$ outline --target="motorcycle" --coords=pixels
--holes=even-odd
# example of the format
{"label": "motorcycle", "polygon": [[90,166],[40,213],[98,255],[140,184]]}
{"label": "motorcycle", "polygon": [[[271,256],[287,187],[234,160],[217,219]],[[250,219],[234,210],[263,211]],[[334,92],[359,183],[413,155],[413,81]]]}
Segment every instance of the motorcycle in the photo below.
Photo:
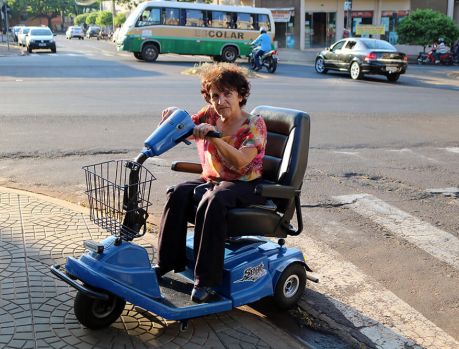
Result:
{"label": "motorcycle", "polygon": [[418,65],[419,64],[437,64],[448,65],[452,65],[454,60],[453,54],[451,52],[441,53],[440,53],[437,58],[433,51],[431,51],[427,53],[425,52],[420,52],[417,58]]}
{"label": "motorcycle", "polygon": [[[276,50],[272,50],[267,52],[260,57],[261,61],[261,66],[266,68],[269,73],[273,73],[276,71],[278,63],[278,59],[277,52]],[[256,52],[258,51],[257,49],[253,49],[249,55],[248,60],[249,65],[251,69],[255,70],[256,66],[255,59]]]}

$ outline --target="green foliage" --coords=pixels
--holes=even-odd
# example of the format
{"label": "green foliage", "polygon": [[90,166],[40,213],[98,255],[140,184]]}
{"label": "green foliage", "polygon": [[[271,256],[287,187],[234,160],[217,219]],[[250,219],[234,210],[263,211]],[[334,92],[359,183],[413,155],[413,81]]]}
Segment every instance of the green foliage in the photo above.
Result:
{"label": "green foliage", "polygon": [[126,21],[126,17],[124,13],[119,13],[115,16],[114,21],[114,25],[118,27],[120,26]]}
{"label": "green foliage", "polygon": [[92,25],[96,24],[96,20],[98,15],[98,12],[90,12],[87,16],[85,21],[87,25]]}
{"label": "green foliage", "polygon": [[84,14],[77,15],[74,19],[74,24],[78,26],[81,26],[86,23],[86,19],[89,14],[90,13],[82,13]]}
{"label": "green foliage", "polygon": [[419,9],[409,13],[411,14],[401,22],[397,29],[397,33],[399,37],[399,43],[403,44],[422,45],[424,48],[440,38],[443,38],[448,46],[451,46],[459,36],[459,29],[452,19],[441,13],[428,9]]}
{"label": "green foliage", "polygon": [[96,24],[100,26],[105,26],[110,25],[113,23],[112,14],[110,11],[99,11],[96,18]]}

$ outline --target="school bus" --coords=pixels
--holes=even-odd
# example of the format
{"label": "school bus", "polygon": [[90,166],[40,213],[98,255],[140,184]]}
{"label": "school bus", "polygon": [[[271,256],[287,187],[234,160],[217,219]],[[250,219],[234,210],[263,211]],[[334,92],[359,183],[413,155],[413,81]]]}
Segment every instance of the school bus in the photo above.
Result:
{"label": "school bus", "polygon": [[250,44],[259,34],[259,28],[264,27],[269,35],[274,39],[274,22],[270,9],[239,6],[211,5],[207,4],[164,1],[148,1],[140,4],[128,17],[120,30],[117,40],[117,50],[132,52],[135,58],[149,62],[155,62],[160,53],[170,53],[192,55],[206,55],[211,57],[216,61],[234,62],[238,57],[248,56],[252,49]]}

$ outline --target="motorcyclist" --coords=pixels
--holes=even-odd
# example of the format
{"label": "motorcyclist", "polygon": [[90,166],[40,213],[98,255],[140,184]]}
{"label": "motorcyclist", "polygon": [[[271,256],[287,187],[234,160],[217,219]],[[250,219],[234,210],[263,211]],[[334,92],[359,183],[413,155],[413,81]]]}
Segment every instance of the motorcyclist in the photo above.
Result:
{"label": "motorcyclist", "polygon": [[435,57],[435,64],[441,63],[440,62],[440,56],[448,52],[448,49],[445,44],[443,38],[439,38],[438,40],[438,44],[435,47],[435,51],[433,51],[433,53]]}
{"label": "motorcyclist", "polygon": [[260,30],[260,35],[250,44],[253,45],[259,45],[253,49],[257,51],[256,52],[254,58],[255,64],[256,66],[254,70],[256,71],[261,70],[262,66],[259,58],[267,52],[271,50],[271,46],[272,42],[271,37],[268,35],[265,27],[260,27],[259,32]]}

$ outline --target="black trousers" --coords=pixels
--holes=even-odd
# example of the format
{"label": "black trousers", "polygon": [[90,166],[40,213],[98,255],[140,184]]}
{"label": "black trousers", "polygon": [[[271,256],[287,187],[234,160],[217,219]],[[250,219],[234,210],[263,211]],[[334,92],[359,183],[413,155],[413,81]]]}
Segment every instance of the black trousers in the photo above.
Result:
{"label": "black trousers", "polygon": [[[224,262],[224,249],[227,232],[226,216],[229,209],[237,207],[243,207],[252,204],[263,204],[266,199],[254,193],[255,186],[262,181],[258,179],[250,182],[238,181],[224,181],[217,183],[208,183],[207,188],[198,205],[195,217],[194,241],[195,269],[195,285],[202,287],[218,286],[222,282]],[[194,211],[193,194],[195,188],[205,183],[202,179],[199,179],[178,184],[173,191],[169,192],[161,220],[159,238],[158,265],[164,270],[184,271],[186,263],[186,243],[187,221]]]}

